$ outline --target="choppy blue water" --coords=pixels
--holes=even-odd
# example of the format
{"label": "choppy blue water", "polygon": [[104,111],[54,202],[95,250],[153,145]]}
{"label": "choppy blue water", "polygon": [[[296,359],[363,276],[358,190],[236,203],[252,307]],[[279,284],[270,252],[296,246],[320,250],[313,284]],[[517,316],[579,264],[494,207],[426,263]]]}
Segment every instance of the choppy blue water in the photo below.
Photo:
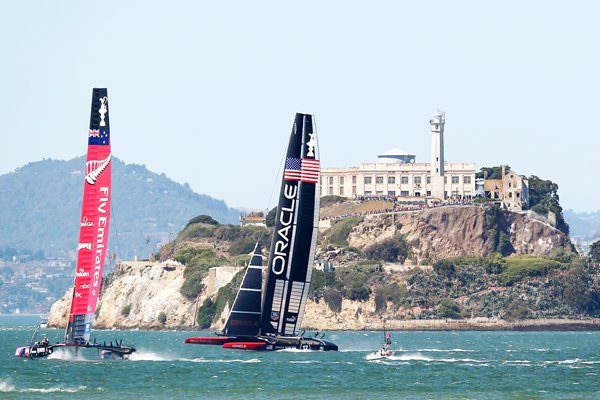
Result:
{"label": "choppy blue water", "polygon": [[[393,360],[367,360],[368,354],[378,348],[382,340],[382,332],[329,332],[327,337],[339,344],[340,352],[259,352],[226,350],[216,346],[188,345],[182,343],[187,336],[197,336],[199,332],[94,331],[96,338],[109,341],[119,339],[135,344],[139,351],[129,360],[99,360],[95,351],[87,350],[78,355],[54,354],[52,358],[31,360],[14,357],[15,347],[27,344],[38,317],[14,317],[0,316],[0,399],[53,399],[57,398],[84,399],[122,399],[136,397],[148,399],[221,399],[244,398],[277,399],[506,399],[587,399],[600,398],[600,332],[393,332],[393,349],[401,350]],[[41,330],[53,342],[61,340],[64,331],[53,329]]]}

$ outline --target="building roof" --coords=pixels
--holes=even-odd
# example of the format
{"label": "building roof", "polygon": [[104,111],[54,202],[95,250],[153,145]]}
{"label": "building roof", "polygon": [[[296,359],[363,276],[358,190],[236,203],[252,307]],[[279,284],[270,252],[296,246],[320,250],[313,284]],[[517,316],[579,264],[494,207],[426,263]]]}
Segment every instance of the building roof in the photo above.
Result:
{"label": "building roof", "polygon": [[398,148],[394,148],[378,155],[378,157],[401,156],[415,156],[415,155],[403,149]]}

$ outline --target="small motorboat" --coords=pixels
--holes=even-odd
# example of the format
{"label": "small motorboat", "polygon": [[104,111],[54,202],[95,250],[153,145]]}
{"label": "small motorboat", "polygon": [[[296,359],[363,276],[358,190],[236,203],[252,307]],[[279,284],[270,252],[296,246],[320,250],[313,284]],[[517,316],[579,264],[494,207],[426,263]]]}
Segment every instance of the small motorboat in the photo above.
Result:
{"label": "small motorboat", "polygon": [[391,333],[385,329],[385,322],[384,324],[384,342],[381,348],[377,351],[371,353],[366,357],[370,360],[385,358],[388,358],[396,356],[396,352],[390,349],[390,345],[392,344],[391,337]]}

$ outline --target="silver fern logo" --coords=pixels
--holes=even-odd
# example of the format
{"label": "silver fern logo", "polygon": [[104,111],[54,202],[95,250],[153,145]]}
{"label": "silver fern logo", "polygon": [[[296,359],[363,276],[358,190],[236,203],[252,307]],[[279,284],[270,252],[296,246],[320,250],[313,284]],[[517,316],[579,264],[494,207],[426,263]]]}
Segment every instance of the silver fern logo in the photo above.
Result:
{"label": "silver fern logo", "polygon": [[93,160],[86,162],[86,172],[85,181],[89,184],[94,185],[100,175],[106,168],[109,164],[111,160],[111,153],[103,160]]}

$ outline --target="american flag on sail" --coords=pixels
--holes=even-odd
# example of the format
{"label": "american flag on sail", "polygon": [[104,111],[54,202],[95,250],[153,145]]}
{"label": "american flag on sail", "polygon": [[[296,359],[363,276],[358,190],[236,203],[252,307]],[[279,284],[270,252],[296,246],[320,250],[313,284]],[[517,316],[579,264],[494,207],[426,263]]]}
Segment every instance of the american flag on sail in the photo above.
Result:
{"label": "american flag on sail", "polygon": [[298,158],[286,157],[284,175],[284,180],[294,180],[296,181],[300,180],[300,176],[301,160]]}
{"label": "american flag on sail", "polygon": [[319,178],[320,161],[318,160],[306,158],[302,159],[299,158],[287,157],[285,163],[284,180],[292,180],[313,183],[317,183]]}
{"label": "american flag on sail", "polygon": [[303,158],[301,165],[301,175],[300,179],[302,182],[317,183],[319,179],[319,173],[320,161],[315,159]]}

